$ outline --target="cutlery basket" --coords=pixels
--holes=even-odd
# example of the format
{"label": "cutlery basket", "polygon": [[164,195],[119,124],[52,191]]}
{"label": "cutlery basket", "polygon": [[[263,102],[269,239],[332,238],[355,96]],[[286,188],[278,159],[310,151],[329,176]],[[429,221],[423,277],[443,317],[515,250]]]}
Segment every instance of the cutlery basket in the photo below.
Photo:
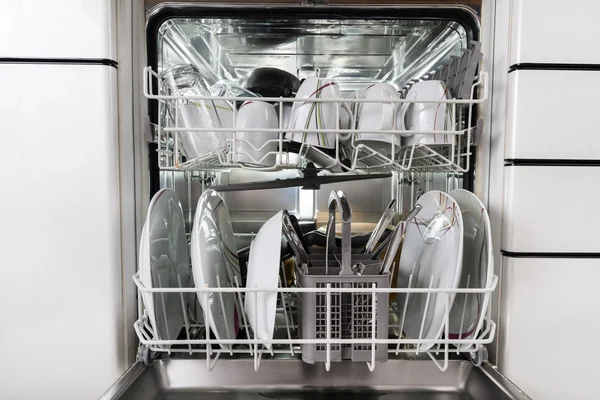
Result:
{"label": "cutlery basket", "polygon": [[[334,341],[329,345],[330,361],[350,360],[356,362],[367,362],[372,360],[373,344],[375,347],[375,361],[386,361],[388,356],[387,344],[357,343],[335,343],[336,339],[387,339],[389,314],[389,293],[374,293],[368,291],[375,284],[377,288],[389,288],[390,278],[389,274],[380,275],[381,262],[377,260],[370,261],[360,260],[366,265],[362,275],[339,275],[342,266],[336,261],[329,261],[329,268],[325,268],[325,260],[312,260],[311,267],[297,273],[299,285],[304,288],[325,289],[329,283],[332,289],[341,288],[352,288],[352,293],[331,292],[329,306],[327,300],[328,294],[324,292],[301,293],[299,304],[299,326],[302,339],[327,339],[328,307],[330,311],[330,339]],[[302,360],[308,363],[327,362],[328,343],[324,343],[302,344]],[[373,299],[375,303],[375,313],[373,313]]]}

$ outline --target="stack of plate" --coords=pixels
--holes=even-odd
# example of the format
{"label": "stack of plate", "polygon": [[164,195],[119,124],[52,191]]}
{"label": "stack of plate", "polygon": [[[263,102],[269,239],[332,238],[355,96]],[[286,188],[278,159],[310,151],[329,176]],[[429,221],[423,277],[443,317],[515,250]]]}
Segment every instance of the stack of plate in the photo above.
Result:
{"label": "stack of plate", "polygon": [[[188,248],[182,209],[176,193],[169,189],[163,189],[154,196],[150,204],[140,243],[139,266],[140,281],[147,288],[167,288],[190,287],[193,282],[197,288],[226,288],[241,283],[241,279],[236,246],[228,210],[223,200],[218,193],[212,190],[205,191],[199,200],[191,237],[191,250],[192,270],[190,270]],[[177,340],[186,321],[189,306],[188,297],[178,293],[143,293],[143,300],[150,324],[154,332],[154,339],[163,340]],[[218,340],[232,340],[236,338],[239,325],[235,294],[214,292],[206,293],[198,292],[198,299],[205,313],[205,324],[214,334]],[[220,344],[222,348],[229,349],[231,345]]]}
{"label": "stack of plate", "polygon": [[[436,289],[477,288],[481,289],[489,287],[493,278],[493,256],[489,218],[481,201],[473,194],[464,190],[455,190],[449,194],[437,191],[426,192],[416,203],[422,206],[420,213],[408,223],[399,265],[398,280],[398,288],[431,288]],[[404,334],[411,339],[426,339],[432,341],[421,345],[422,350],[430,349],[436,340],[442,337],[445,330],[445,317],[450,309],[449,322],[450,339],[473,339],[477,336],[483,325],[484,311],[487,305],[483,303],[483,295],[475,294],[464,294],[425,293],[421,294],[399,294],[398,299],[398,307],[404,318]]]}
{"label": "stack of plate", "polygon": [[[184,217],[179,200],[175,192],[169,189],[161,189],[153,198],[150,204],[141,237],[139,256],[139,276],[142,283],[146,288],[183,288],[191,286],[191,278]],[[155,339],[164,340],[176,340],[185,322],[187,307],[182,308],[181,293],[143,293],[142,295],[150,325],[154,331]]]}

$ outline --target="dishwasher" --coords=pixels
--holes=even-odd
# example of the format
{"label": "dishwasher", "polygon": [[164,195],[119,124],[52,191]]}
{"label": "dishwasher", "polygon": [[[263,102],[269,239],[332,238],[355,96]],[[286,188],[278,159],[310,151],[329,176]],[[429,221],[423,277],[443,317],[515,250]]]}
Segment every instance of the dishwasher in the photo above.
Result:
{"label": "dishwasher", "polygon": [[[269,291],[258,285],[249,289],[249,258],[262,226],[283,208],[296,218],[296,237],[312,241],[311,268],[330,262],[344,269],[346,255],[367,270],[373,259],[361,258],[360,251],[388,205],[394,212],[394,224],[413,210],[419,199],[428,192],[461,189],[477,193],[485,184],[489,161],[482,137],[490,130],[490,64],[485,62],[489,38],[482,37],[481,2],[380,2],[305,0],[301,2],[179,3],[146,2],[146,66],[135,78],[144,84],[139,93],[148,150],[147,164],[149,193],[141,194],[147,203],[159,190],[170,189],[179,197],[188,241],[192,232],[199,197],[213,189],[228,206],[240,268],[240,281],[193,287],[180,283],[169,288],[146,286],[139,272],[132,277],[137,289],[138,318],[133,327],[139,341],[138,362],[107,390],[101,399],[299,399],[309,398],[456,399],[526,399],[530,398],[496,370],[488,358],[488,347],[495,343],[496,325],[493,319],[498,278],[491,273],[482,286],[438,287],[432,274],[429,286],[396,285],[397,256],[386,275],[353,274],[356,284],[340,275],[315,284],[298,266],[301,255],[294,249],[293,240],[270,239],[269,244],[293,255],[282,262],[278,284]],[[238,122],[245,106],[259,101],[274,110],[280,122],[266,130],[267,145],[252,143],[247,127],[209,127],[188,122],[180,109],[182,97],[169,91],[166,76],[181,64],[187,66],[209,91],[183,94],[185,102],[227,108]],[[359,95],[377,83],[395,87],[392,103],[401,111],[418,103],[442,108],[443,127],[421,129],[397,124],[383,132],[385,147],[368,140],[356,115],[375,102]],[[300,99],[301,87],[288,90],[250,90],[255,70],[285,71],[299,82],[335,82],[338,91]],[[183,318],[176,337],[163,339],[152,325],[145,295],[160,300],[175,295]],[[233,300],[240,325],[237,336],[225,339],[210,334],[217,309],[198,304],[202,297],[224,305],[223,296]],[[479,321],[469,334],[450,334],[452,300],[460,296],[477,296]],[[270,294],[276,307],[274,335],[264,340],[253,330],[247,302]],[[344,104],[336,108],[333,127],[294,125],[296,103],[322,110],[334,104]],[[226,147],[192,156],[184,136],[211,131],[215,140],[227,137]],[[410,96],[422,82],[443,82],[444,96],[428,102]],[[416,334],[406,334],[407,308],[412,309],[414,299],[424,306]],[[435,303],[442,318],[439,334],[426,338],[423,327],[431,323],[430,303]],[[341,192],[352,205],[352,232],[346,223]],[[354,247],[344,248],[347,227]],[[330,234],[338,225],[344,233],[339,239]],[[346,112],[353,130],[341,127]]]}

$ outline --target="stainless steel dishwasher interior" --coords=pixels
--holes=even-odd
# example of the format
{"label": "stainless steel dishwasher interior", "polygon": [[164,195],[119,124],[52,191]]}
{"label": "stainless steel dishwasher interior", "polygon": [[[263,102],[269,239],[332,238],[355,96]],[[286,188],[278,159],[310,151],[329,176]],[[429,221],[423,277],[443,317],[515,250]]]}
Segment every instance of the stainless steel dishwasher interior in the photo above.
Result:
{"label": "stainless steel dishwasher interior", "polygon": [[[398,88],[439,64],[459,55],[470,39],[467,31],[460,23],[442,18],[371,19],[357,14],[347,19],[330,14],[295,16],[293,23],[279,17],[235,18],[233,8],[224,16],[182,16],[166,19],[150,37],[150,62],[158,72],[178,63],[192,63],[202,69],[208,84],[238,84],[247,73],[258,66],[268,65],[296,72],[302,78],[317,73],[338,80],[344,95],[364,88],[376,80],[393,84]],[[105,393],[102,399],[146,400],[229,399],[420,399],[449,400],[457,399],[524,400],[529,398],[487,363],[478,368],[467,360],[450,360],[447,369],[443,372],[429,359],[392,358],[370,372],[364,363],[335,362],[327,373],[323,364],[310,365],[295,359],[264,359],[255,373],[253,359],[220,359],[209,372],[205,358],[182,359],[175,357],[158,359],[148,366],[138,362]],[[342,189],[348,194],[359,223],[375,223],[392,198],[398,199],[398,213],[408,211],[421,193],[435,189],[446,191],[463,187],[472,189],[473,174],[450,173],[408,172],[387,179],[329,186],[325,185],[317,192],[290,188],[276,191],[234,192],[225,194],[239,248],[249,245],[251,238],[269,217],[284,208],[298,216],[301,221],[319,226],[325,221],[327,199],[331,189]],[[159,171],[158,188],[170,187],[177,191],[190,224],[198,197],[211,181],[201,172]],[[268,172],[233,169],[230,173],[214,173],[215,184],[224,184],[298,177],[299,171]]]}
{"label": "stainless steel dishwasher interior", "polygon": [[265,360],[258,371],[254,373],[253,360],[223,360],[217,363],[213,371],[208,371],[205,360],[193,359],[166,359],[156,361],[149,367],[137,364],[103,395],[102,400],[115,399],[129,400],[254,399],[310,400],[325,399],[359,399],[364,400],[379,399],[402,400],[410,399],[421,400],[460,400],[475,399],[498,400],[522,400],[530,399],[487,363],[477,368],[471,362],[459,360],[450,361],[448,369],[442,373],[430,360],[394,359],[380,365],[371,373],[363,363],[336,363],[328,374],[323,373],[323,365],[311,365],[291,360]]}

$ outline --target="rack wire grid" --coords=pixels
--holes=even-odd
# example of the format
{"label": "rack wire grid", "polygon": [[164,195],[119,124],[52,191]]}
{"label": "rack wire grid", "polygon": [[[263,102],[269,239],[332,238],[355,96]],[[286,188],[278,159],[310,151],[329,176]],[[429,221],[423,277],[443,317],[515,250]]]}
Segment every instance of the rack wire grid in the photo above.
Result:
{"label": "rack wire grid", "polygon": [[[342,98],[286,98],[211,96],[182,96],[164,95],[159,75],[150,67],[144,67],[144,97],[158,102],[159,116],[163,116],[167,107],[173,111],[174,118],[161,118],[156,127],[157,135],[159,167],[163,170],[194,170],[219,171],[241,168],[268,171],[304,168],[309,161],[318,167],[334,173],[347,172],[364,173],[388,171],[451,172],[467,172],[470,165],[471,147],[477,131],[481,129],[481,121],[475,121],[474,107],[487,101],[488,95],[488,74],[481,71],[470,88],[470,97],[465,99],[424,100],[414,99],[386,99],[384,104],[398,104],[395,109],[404,104],[444,104],[449,114],[443,130],[394,130],[377,131],[355,128],[357,116],[352,110],[365,103],[382,103],[382,99]],[[238,110],[235,102],[258,101],[273,103],[282,116],[285,105],[300,102],[304,104],[327,103],[347,104],[350,112],[351,127],[347,129],[324,129],[292,128],[284,126],[283,118],[279,118],[279,128],[241,129],[236,126]],[[224,128],[193,126],[184,126],[177,116],[180,107],[191,102],[209,102],[226,101],[232,112],[233,126]],[[181,140],[182,133],[208,133],[214,137],[225,138],[226,145],[191,159],[185,156]],[[298,151],[290,151],[291,141],[288,136],[295,133],[333,135],[335,139],[333,147],[328,149],[306,143],[295,143]],[[389,135],[391,148],[389,154],[385,155],[366,144],[356,141],[356,134],[368,135],[373,133]],[[395,135],[407,137],[418,135],[433,137],[440,134],[444,139],[443,144],[432,144],[427,140],[400,146],[396,145]],[[258,147],[240,135],[253,132],[272,135],[278,138],[266,140]],[[336,107],[336,121],[340,120],[341,107]],[[241,149],[251,149],[254,154]]]}
{"label": "rack wire grid", "polygon": [[[491,319],[491,297],[499,279],[494,275],[486,288],[449,288],[435,288],[433,275],[428,287],[412,288],[413,276],[409,276],[409,288],[379,287],[375,284],[356,287],[334,287],[330,284],[320,287],[282,287],[281,278],[278,288],[241,288],[237,280],[229,287],[179,288],[153,288],[144,286],[137,273],[133,278],[141,298],[141,293],[151,293],[161,300],[165,294],[179,294],[185,323],[178,340],[167,340],[157,337],[148,317],[148,310],[143,308],[139,318],[133,325],[141,344],[155,352],[201,354],[205,355],[208,370],[212,370],[222,355],[243,355],[254,358],[254,369],[258,370],[263,356],[286,355],[297,358],[302,352],[302,346],[317,346],[325,351],[324,367],[329,371],[332,361],[332,349],[347,347],[366,349],[371,354],[366,363],[373,372],[378,362],[377,349],[384,345],[390,355],[426,353],[442,372],[447,369],[451,353],[475,354],[483,346],[494,341],[496,325]],[[227,293],[233,293],[241,327],[239,336],[234,339],[215,339],[210,336],[211,308],[202,310],[203,322],[193,320],[188,307],[191,293],[197,296],[207,296],[212,293],[222,296]],[[368,295],[371,299],[367,303],[370,309],[360,311],[370,313],[371,327],[367,330],[368,336],[361,333],[350,338],[343,338],[332,324],[332,316],[339,305],[334,299],[344,295],[352,295],[363,299]],[[252,296],[258,297],[259,293],[277,293],[278,300],[275,333],[272,339],[260,339],[252,330],[249,323],[251,317],[257,320],[258,315],[246,315],[243,306],[245,297]],[[317,311],[325,320],[325,329],[317,338],[311,339],[302,338],[298,322],[298,297],[304,294],[314,294],[326,299]],[[456,335],[450,333],[449,323],[453,300],[458,294],[464,294],[466,303],[468,296],[478,296],[481,306],[475,329]],[[425,305],[420,323],[420,333],[418,337],[410,338],[403,335],[409,299],[415,296],[425,296]],[[432,339],[423,338],[429,315],[429,303],[437,301],[436,296],[443,296],[444,311],[442,335]],[[388,338],[378,337],[374,317],[380,312],[389,313],[390,321],[387,327]],[[406,294],[403,301],[381,304],[376,299],[382,294],[391,297],[395,294]],[[460,332],[466,326],[464,306],[461,311]]]}

